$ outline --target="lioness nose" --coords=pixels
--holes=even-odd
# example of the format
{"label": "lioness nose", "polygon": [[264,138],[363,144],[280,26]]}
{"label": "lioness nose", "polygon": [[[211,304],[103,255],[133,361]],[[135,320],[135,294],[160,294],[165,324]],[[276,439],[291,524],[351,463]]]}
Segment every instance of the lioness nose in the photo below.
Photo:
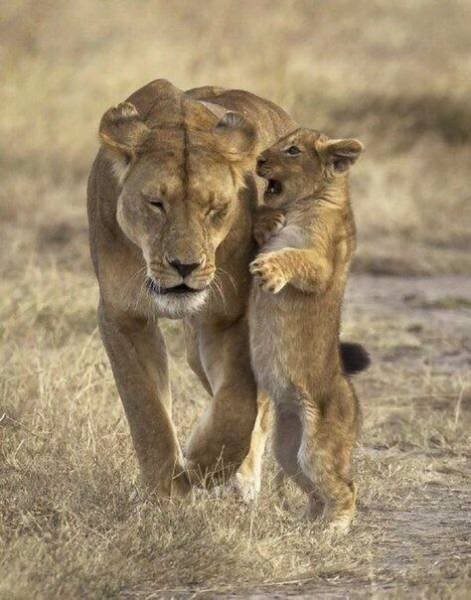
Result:
{"label": "lioness nose", "polygon": [[169,264],[175,268],[180,275],[184,278],[192,272],[199,266],[200,266],[201,262],[191,263],[182,263],[180,260],[176,259],[171,261],[170,259]]}

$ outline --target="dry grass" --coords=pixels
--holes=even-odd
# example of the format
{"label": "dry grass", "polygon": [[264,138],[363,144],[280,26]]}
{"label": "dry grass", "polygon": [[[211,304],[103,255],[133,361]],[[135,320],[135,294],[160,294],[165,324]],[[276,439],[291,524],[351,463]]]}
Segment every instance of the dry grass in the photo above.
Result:
{"label": "dry grass", "polygon": [[[328,3],[248,1],[208,0],[198,15],[190,2],[51,2],[14,1],[3,8],[1,61],[7,79],[1,87],[0,328],[2,338],[0,392],[0,598],[153,597],[224,593],[295,594],[464,598],[470,581],[470,383],[469,286],[463,278],[432,281],[361,277],[354,280],[345,322],[346,334],[367,344],[374,354],[375,366],[356,382],[365,406],[364,436],[356,465],[361,492],[359,516],[353,534],[336,546],[319,531],[278,508],[271,491],[272,467],[268,461],[261,503],[248,509],[230,498],[197,497],[190,505],[157,507],[141,496],[128,430],[95,324],[96,285],[89,265],[84,204],[85,178],[96,147],[96,125],[104,110],[147,81],[162,75],[184,88],[207,83],[250,89],[282,104],[303,122],[339,135],[357,135],[369,149],[354,175],[354,197],[360,236],[356,271],[402,275],[469,271],[470,214],[469,183],[471,64],[468,59],[470,3],[333,1]],[[165,323],[171,350],[176,421],[183,439],[207,400],[183,361],[182,338],[177,323]],[[294,507],[302,500],[293,492]]]}
{"label": "dry grass", "polygon": [[[186,505],[155,506],[140,495],[130,440],[109,369],[95,327],[93,282],[87,274],[70,274],[65,280],[59,271],[48,270],[47,279],[38,269],[30,267],[15,287],[10,283],[1,289],[4,349],[2,384],[0,534],[2,542],[0,597],[99,597],[120,595],[139,598],[161,597],[163,590],[192,591],[240,591],[255,587],[268,594],[272,583],[302,581],[304,589],[331,591],[346,586],[353,592],[407,588],[459,592],[469,586],[470,530],[469,520],[471,403],[469,369],[470,338],[461,331],[470,309],[426,309],[411,302],[412,290],[427,288],[425,282],[375,280],[375,301],[370,300],[371,278],[355,279],[346,317],[345,334],[366,342],[376,361],[370,372],[357,380],[365,411],[364,435],[356,466],[361,493],[359,518],[350,537],[335,545],[313,526],[298,521],[303,499],[292,492],[294,512],[285,512],[278,506],[271,489],[272,465],[266,467],[264,492],[257,507],[245,507],[231,498],[198,497]],[[180,431],[185,435],[206,399],[182,360],[181,331],[176,323],[168,322],[165,328],[171,343],[176,419]],[[430,305],[450,283],[430,281]],[[459,289],[471,298],[471,289],[459,281]]]}

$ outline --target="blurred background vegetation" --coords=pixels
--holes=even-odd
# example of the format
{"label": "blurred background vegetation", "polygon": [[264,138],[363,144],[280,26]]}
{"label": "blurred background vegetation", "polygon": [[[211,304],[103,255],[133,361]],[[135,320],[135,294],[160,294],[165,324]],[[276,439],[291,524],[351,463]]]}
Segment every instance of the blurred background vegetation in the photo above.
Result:
{"label": "blurred background vegetation", "polygon": [[365,142],[367,150],[354,174],[354,199],[360,238],[355,270],[392,274],[426,274],[464,271],[470,268],[471,206],[468,178],[471,137],[470,1],[421,0],[390,2],[383,0],[332,0],[326,3],[310,0],[248,0],[164,1],[16,0],[2,7],[1,56],[4,78],[0,91],[3,109],[0,119],[1,234],[8,256],[1,269],[11,271],[17,267],[17,255],[58,261],[68,269],[88,268],[84,205],[86,175],[97,147],[96,132],[101,113],[150,80],[163,76],[182,88],[208,84],[247,89],[279,103],[303,124],[340,136],[355,135]]}

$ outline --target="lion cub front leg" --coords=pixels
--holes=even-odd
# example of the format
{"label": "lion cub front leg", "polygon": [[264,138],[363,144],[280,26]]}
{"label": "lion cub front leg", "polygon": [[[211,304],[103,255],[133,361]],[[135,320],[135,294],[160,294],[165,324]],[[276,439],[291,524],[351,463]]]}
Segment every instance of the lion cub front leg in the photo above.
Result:
{"label": "lion cub front leg", "polygon": [[281,252],[270,252],[268,253],[262,253],[250,264],[249,269],[252,274],[263,290],[276,294],[289,282],[289,275],[284,268]]}
{"label": "lion cub front leg", "polygon": [[253,236],[259,247],[263,246],[270,239],[275,235],[285,226],[286,220],[284,212],[278,209],[272,209],[268,207],[260,207],[254,216],[253,231]]}
{"label": "lion cub front leg", "polygon": [[322,293],[326,288],[332,274],[332,266],[326,257],[314,250],[303,250],[287,248],[282,250],[266,253],[261,253],[250,265],[250,271],[257,279],[264,290],[276,294],[288,283],[301,290],[310,293]]}

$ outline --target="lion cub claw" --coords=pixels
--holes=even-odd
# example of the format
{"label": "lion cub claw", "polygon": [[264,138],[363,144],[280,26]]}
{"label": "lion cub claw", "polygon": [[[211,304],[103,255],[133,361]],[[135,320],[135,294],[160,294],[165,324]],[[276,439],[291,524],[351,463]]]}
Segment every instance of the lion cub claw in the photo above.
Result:
{"label": "lion cub claw", "polygon": [[281,291],[284,286],[288,283],[288,276],[284,273],[281,261],[281,252],[272,252],[268,253],[262,253],[250,264],[249,269],[251,274],[255,276],[261,288],[265,291],[275,294]]}

